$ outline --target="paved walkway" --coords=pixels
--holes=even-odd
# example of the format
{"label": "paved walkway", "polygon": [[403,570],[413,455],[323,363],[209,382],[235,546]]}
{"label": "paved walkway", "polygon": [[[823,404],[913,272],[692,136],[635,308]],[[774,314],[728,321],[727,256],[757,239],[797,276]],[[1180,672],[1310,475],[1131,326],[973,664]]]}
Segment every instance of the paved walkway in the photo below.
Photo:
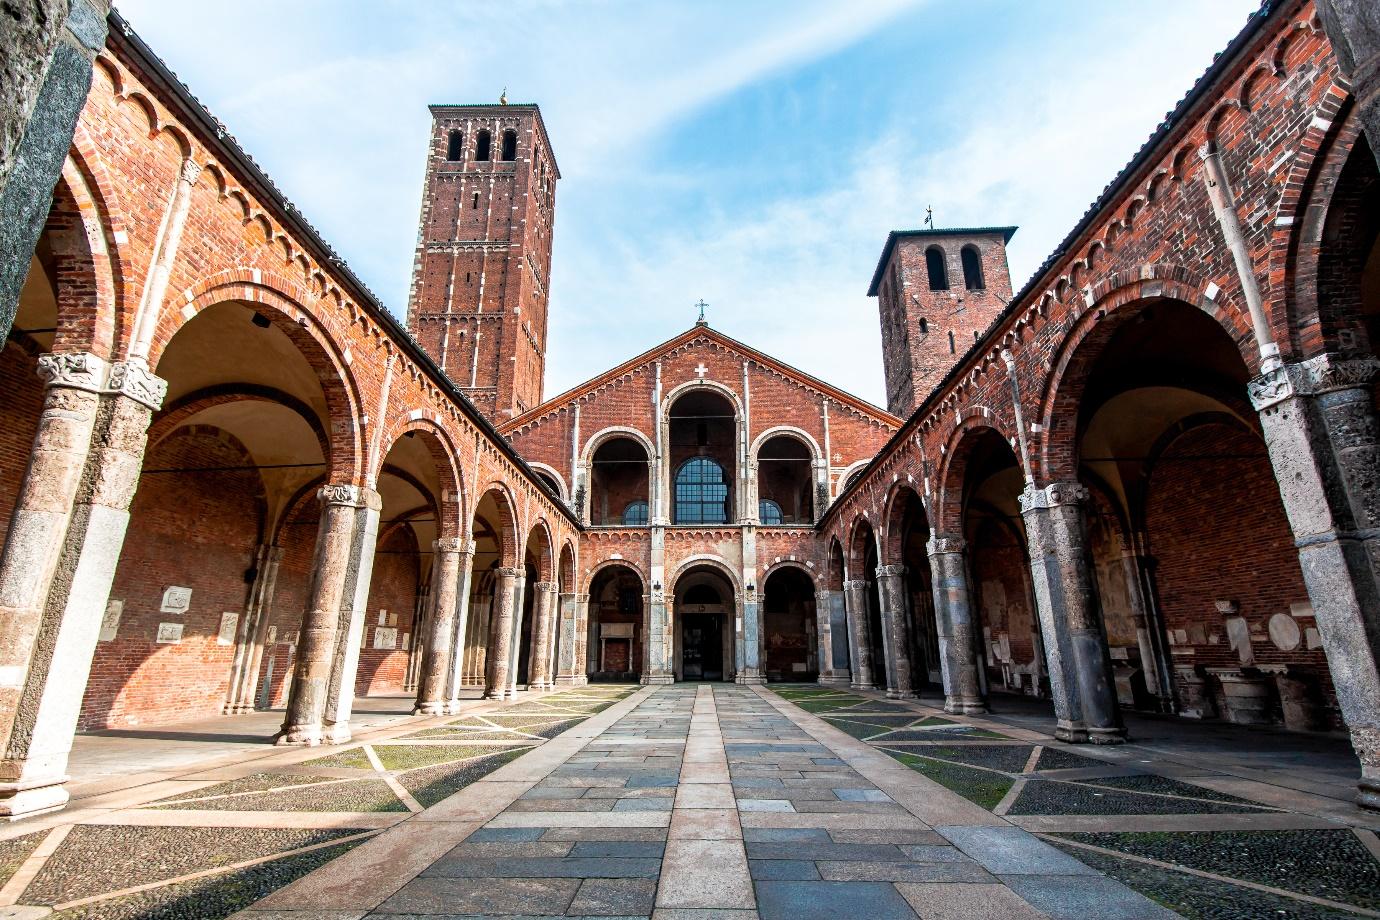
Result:
{"label": "paved walkway", "polygon": [[836,919],[840,917],[905,918],[1174,917],[1149,900],[767,691],[726,685],[683,685],[642,691],[582,726],[466,788],[459,794],[267,899],[240,917],[277,920],[314,910],[333,920],[443,916],[690,918]]}
{"label": "paved walkway", "polygon": [[652,688],[601,685],[526,696],[509,705],[477,701],[458,717],[404,717],[390,700],[369,702],[377,719],[344,748],[285,749],[189,726],[99,737],[106,762],[66,811],[0,828],[0,918],[71,920],[219,920],[332,920],[576,916],[670,920],[706,918],[1158,918],[1179,915],[1215,920],[1380,918],[1380,822],[1344,799],[1346,758],[1326,740],[1285,738],[1272,756],[1268,737],[1248,751],[1226,732],[1215,746],[1206,732],[1184,744],[1171,735],[1113,748],[1062,745],[1045,734],[1037,713],[947,717],[931,700],[889,701],[879,695],[808,685],[755,688],[705,684]]}

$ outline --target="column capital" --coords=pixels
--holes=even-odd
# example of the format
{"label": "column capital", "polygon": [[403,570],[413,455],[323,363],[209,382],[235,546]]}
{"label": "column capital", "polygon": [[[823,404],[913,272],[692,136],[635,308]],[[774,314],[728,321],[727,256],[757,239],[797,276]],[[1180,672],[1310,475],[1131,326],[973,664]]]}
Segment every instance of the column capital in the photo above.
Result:
{"label": "column capital", "polygon": [[895,577],[904,576],[908,570],[906,566],[902,564],[888,564],[886,565],[879,565],[876,570],[876,574],[879,578],[884,577]]}
{"label": "column capital", "polygon": [[60,388],[75,389],[100,394],[104,389],[109,371],[107,362],[93,354],[86,352],[54,353],[41,355],[38,359],[37,373],[44,379],[47,388]]}
{"label": "column capital", "polygon": [[1089,501],[1091,494],[1088,489],[1077,481],[1069,480],[1049,484],[1041,487],[1029,483],[1019,497],[1020,508],[1022,514],[1037,510],[1043,510],[1066,505],[1079,505]]}
{"label": "column capital", "polygon": [[204,168],[191,158],[188,158],[183,161],[181,169],[180,177],[183,181],[193,185],[197,182]]}
{"label": "column capital", "polygon": [[371,495],[377,501],[377,493],[359,486],[346,483],[330,483],[322,486],[317,493],[319,501],[324,505],[335,505],[359,508],[371,507]]}
{"label": "column capital", "polygon": [[520,575],[525,574],[525,570],[519,567],[509,567],[505,566],[496,568],[496,573],[502,577],[512,577],[516,578]]}
{"label": "column capital", "polygon": [[952,534],[934,534],[926,544],[927,554],[931,556],[962,553],[966,551],[966,542],[961,536]]}
{"label": "column capital", "polygon": [[153,374],[141,358],[111,364],[107,386],[107,391],[125,396],[145,406],[153,411],[157,411],[162,405],[167,389],[167,382]]}
{"label": "column capital", "polygon": [[533,585],[534,589],[539,592],[553,593],[558,593],[559,589],[559,583],[552,581],[536,581]]}
{"label": "column capital", "polygon": [[575,603],[580,604],[589,603],[590,596],[586,593],[577,593],[571,596],[573,596]]}
{"label": "column capital", "polygon": [[1380,373],[1380,360],[1373,358],[1343,358],[1328,352],[1294,364],[1288,364],[1260,375],[1248,382],[1248,393],[1255,410],[1262,411],[1293,396],[1314,396],[1338,390],[1367,387]]}
{"label": "column capital", "polygon": [[863,579],[851,579],[844,581],[843,586],[845,591],[863,589],[867,587],[868,582]]}
{"label": "column capital", "polygon": [[443,538],[433,541],[433,548],[437,553],[473,554],[475,550],[473,541],[469,541],[462,538]]}

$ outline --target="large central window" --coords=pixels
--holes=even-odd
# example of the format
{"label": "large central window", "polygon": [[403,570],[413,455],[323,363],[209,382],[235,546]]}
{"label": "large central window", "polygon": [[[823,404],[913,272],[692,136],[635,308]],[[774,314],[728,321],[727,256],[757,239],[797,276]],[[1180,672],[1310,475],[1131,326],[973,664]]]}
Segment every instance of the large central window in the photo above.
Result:
{"label": "large central window", "polygon": [[728,504],[729,488],[721,465],[708,457],[694,457],[681,466],[675,478],[674,523],[679,524],[723,524],[729,521]]}

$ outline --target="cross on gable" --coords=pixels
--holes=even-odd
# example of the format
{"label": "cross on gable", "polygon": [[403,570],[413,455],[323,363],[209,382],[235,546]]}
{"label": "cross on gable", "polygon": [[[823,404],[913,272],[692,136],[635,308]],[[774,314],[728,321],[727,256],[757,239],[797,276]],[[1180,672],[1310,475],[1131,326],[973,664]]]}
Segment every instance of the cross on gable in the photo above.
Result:
{"label": "cross on gable", "polygon": [[708,372],[708,368],[701,361],[695,369],[695,372],[700,379],[703,379]]}

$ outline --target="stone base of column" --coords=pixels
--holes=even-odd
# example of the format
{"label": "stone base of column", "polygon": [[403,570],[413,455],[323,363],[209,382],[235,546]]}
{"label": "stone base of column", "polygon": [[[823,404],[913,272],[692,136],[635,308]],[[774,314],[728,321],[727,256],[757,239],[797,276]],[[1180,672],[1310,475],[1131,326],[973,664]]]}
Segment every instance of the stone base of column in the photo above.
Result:
{"label": "stone base of column", "polygon": [[346,722],[338,722],[327,726],[324,735],[324,743],[333,745],[346,744],[352,740],[352,735],[350,723]]}
{"label": "stone base of column", "polygon": [[559,687],[576,687],[588,685],[588,679],[584,676],[558,676],[555,683]]}
{"label": "stone base of column", "polygon": [[645,674],[640,677],[639,683],[644,686],[649,685],[667,685],[675,683],[675,678],[673,674],[660,673],[656,674]]}
{"label": "stone base of column", "polygon": [[947,696],[943,710],[948,714],[965,715],[980,715],[989,713],[989,709],[985,701],[979,698],[966,698],[955,696]]}
{"label": "stone base of column", "polygon": [[414,708],[413,715],[421,715],[434,716],[447,714],[448,704],[446,701],[427,701],[419,702]]}
{"label": "stone base of column", "polygon": [[886,690],[886,698],[898,700],[917,698],[918,694],[912,691],[903,692],[898,690]]}
{"label": "stone base of column", "polygon": [[1054,735],[1056,739],[1067,743],[1089,743],[1089,737],[1086,727],[1069,723],[1061,720],[1056,726]]}
{"label": "stone base of column", "polygon": [[871,683],[856,681],[850,681],[849,685],[850,689],[870,691],[876,689],[875,685]]}
{"label": "stone base of column", "polygon": [[274,744],[280,746],[318,746],[325,743],[325,732],[322,725],[297,725],[285,727],[279,731],[274,740]]}
{"label": "stone base of column", "polygon": [[765,678],[757,674],[740,674],[735,677],[735,683],[741,685],[765,685],[767,682]]}
{"label": "stone base of column", "polygon": [[485,689],[481,697],[484,700],[490,700],[501,701],[504,697],[504,690],[495,688],[497,689]]}
{"label": "stone base of column", "polygon": [[56,777],[0,784],[0,821],[14,821],[60,810],[68,803],[69,795],[64,786],[70,777],[63,775]]}
{"label": "stone base of column", "polygon": [[243,715],[257,711],[256,707],[252,704],[238,703],[240,704],[225,704],[222,711],[223,715]]}
{"label": "stone base of column", "polygon": [[817,683],[824,686],[850,686],[851,682],[851,677],[847,674],[840,676],[822,676],[818,678]]}
{"label": "stone base of column", "polygon": [[1115,726],[1105,728],[1089,727],[1088,734],[1089,741],[1094,744],[1113,745],[1127,743],[1127,730],[1123,727]]}

